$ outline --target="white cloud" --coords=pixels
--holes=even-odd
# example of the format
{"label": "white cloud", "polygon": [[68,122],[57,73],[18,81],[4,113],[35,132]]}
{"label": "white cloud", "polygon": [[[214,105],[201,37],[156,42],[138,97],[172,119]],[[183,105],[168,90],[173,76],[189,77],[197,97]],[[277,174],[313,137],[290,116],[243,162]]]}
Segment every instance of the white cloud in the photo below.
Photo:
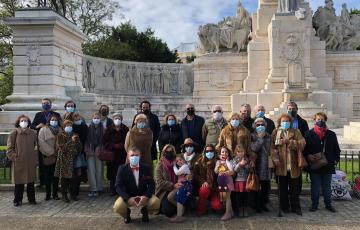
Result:
{"label": "white cloud", "polygon": [[[117,25],[123,21],[129,20],[140,30],[144,30],[150,26],[155,31],[155,35],[167,42],[170,48],[174,48],[182,42],[192,42],[197,40],[197,31],[199,25],[207,23],[216,23],[224,17],[235,15],[237,0],[164,0],[117,0],[123,8],[122,12],[125,19],[114,18],[113,25]],[[248,11],[252,12],[257,9],[258,0],[242,0],[243,4]],[[337,10],[343,2],[348,3],[348,8],[354,8],[358,5],[355,2],[359,0],[335,0]],[[318,6],[323,5],[324,0],[309,0],[314,11],[316,10]]]}

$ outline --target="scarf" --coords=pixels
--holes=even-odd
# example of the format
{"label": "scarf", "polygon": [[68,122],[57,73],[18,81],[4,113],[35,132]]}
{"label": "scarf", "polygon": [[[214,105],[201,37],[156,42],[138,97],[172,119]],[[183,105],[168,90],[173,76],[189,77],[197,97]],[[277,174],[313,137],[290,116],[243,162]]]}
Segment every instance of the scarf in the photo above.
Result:
{"label": "scarf", "polygon": [[162,157],[161,160],[163,167],[165,170],[169,178],[169,181],[173,183],[174,184],[178,183],[177,182],[177,178],[174,172],[173,167],[173,162],[168,161],[165,157]]}
{"label": "scarf", "polygon": [[59,126],[54,127],[49,125],[49,128],[53,135],[56,136],[59,132]]}
{"label": "scarf", "polygon": [[92,150],[95,151],[96,147],[100,146],[102,143],[103,132],[103,128],[102,124],[100,124],[96,126],[93,124],[91,124],[89,128],[88,137],[87,142],[88,140],[88,144],[89,143]]}
{"label": "scarf", "polygon": [[319,137],[320,140],[324,140],[323,139],[326,133],[327,129],[327,127],[321,127],[323,128],[316,126],[318,125],[314,125],[314,130],[315,134]]}
{"label": "scarf", "polygon": [[191,162],[195,155],[195,153],[193,153],[190,155],[189,155],[185,152],[183,156],[184,156],[185,161],[189,164]]}

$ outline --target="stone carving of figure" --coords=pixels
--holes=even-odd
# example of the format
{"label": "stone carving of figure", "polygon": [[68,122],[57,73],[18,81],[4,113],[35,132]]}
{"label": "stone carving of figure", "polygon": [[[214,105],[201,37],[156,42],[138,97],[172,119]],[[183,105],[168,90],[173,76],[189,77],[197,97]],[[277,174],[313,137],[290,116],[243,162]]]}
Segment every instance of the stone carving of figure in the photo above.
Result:
{"label": "stone carving of figure", "polygon": [[83,87],[90,92],[94,92],[94,89],[96,85],[95,83],[95,79],[93,65],[91,61],[90,60],[86,60],[85,65],[85,72],[83,76]]}
{"label": "stone carving of figure", "polygon": [[[60,0],[61,7],[63,15],[65,18],[66,14],[66,7],[65,0]],[[51,0],[51,4],[55,7],[55,11],[59,13],[60,13],[60,9],[58,4],[56,0]],[[42,6],[45,7],[47,6],[46,0],[38,0],[38,7]]]}
{"label": "stone carving of figure", "polygon": [[170,86],[172,78],[171,74],[168,68],[168,67],[165,66],[163,69],[162,73],[163,89],[163,93],[166,94],[170,94],[171,90],[171,86]]}
{"label": "stone carving of figure", "polygon": [[299,6],[299,0],[278,0],[278,13],[285,13],[294,12],[298,10]]}
{"label": "stone carving of figure", "polygon": [[347,6],[345,2],[344,4],[342,4],[341,16],[340,19],[342,23],[349,26],[351,25],[350,18],[350,14],[347,8]]}

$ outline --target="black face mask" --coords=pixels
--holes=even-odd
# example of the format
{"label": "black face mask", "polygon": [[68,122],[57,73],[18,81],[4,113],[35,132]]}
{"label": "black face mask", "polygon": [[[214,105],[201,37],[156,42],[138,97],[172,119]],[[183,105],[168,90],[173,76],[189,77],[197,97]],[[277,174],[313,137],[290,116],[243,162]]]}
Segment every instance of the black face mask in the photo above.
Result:
{"label": "black face mask", "polygon": [[165,151],[164,156],[168,161],[173,161],[175,158],[175,154],[174,156],[173,152],[166,152]]}
{"label": "black face mask", "polygon": [[291,117],[295,118],[297,115],[297,111],[295,110],[289,110],[288,113]]}
{"label": "black face mask", "polygon": [[315,123],[318,127],[322,128],[326,127],[326,122],[321,120],[322,121],[318,121]]}
{"label": "black face mask", "polygon": [[101,110],[101,114],[102,116],[106,116],[110,113],[106,110]]}
{"label": "black face mask", "polygon": [[191,109],[189,110],[187,110],[187,115],[192,116],[195,114],[195,110]]}
{"label": "black face mask", "polygon": [[149,109],[145,109],[144,111],[143,109],[143,113],[146,115],[147,115],[151,112],[150,111]]}

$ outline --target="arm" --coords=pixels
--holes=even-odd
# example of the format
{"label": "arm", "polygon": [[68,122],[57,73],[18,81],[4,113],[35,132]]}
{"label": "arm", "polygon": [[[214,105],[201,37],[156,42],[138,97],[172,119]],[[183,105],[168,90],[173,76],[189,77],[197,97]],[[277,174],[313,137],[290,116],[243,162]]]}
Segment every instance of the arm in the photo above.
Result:
{"label": "arm", "polygon": [[155,192],[155,182],[151,175],[149,167],[145,167],[147,168],[146,173],[146,175],[150,178],[147,181],[147,189],[145,193],[145,196],[150,199]]}
{"label": "arm", "polygon": [[334,150],[335,162],[336,160],[335,164],[338,164],[336,163],[340,162],[340,155],[341,151],[339,146],[336,134],[334,134]]}
{"label": "arm", "polygon": [[126,152],[128,152],[128,150],[130,143],[130,131],[129,131],[126,136],[124,147],[125,147]]}
{"label": "arm", "polygon": [[253,152],[257,152],[260,151],[264,144],[264,138],[262,138],[252,137],[251,145],[251,149]]}
{"label": "arm", "polygon": [[216,145],[216,149],[218,150],[223,146],[225,145],[225,129],[223,129],[220,134],[218,144]]}
{"label": "arm", "polygon": [[155,180],[156,186],[164,190],[168,191],[172,191],[174,187],[174,184],[171,182],[167,180],[163,177],[163,172],[162,174],[163,168],[162,170],[162,165],[161,161],[159,161],[156,167],[155,174]]}
{"label": "arm", "polygon": [[220,163],[219,161],[216,161],[214,172],[217,174],[219,173],[219,169]]}
{"label": "arm", "polygon": [[154,127],[153,136],[153,140],[156,140],[157,142],[159,134],[161,127],[160,129],[160,124],[158,116],[157,117],[154,113]]}
{"label": "arm", "polygon": [[46,151],[46,146],[48,145],[45,140],[45,129],[43,128],[41,128],[38,135],[38,143],[39,149],[42,154],[46,156],[50,156],[52,154],[48,154]]}
{"label": "arm", "polygon": [[17,156],[16,150],[15,145],[16,147],[16,141],[17,131],[15,128],[10,134],[7,140],[7,150],[6,154],[8,158],[12,161],[15,161]]}
{"label": "arm", "polygon": [[194,180],[198,182],[200,187],[201,186],[207,181],[204,179],[207,179],[203,177],[200,173],[201,170],[200,169],[201,166],[199,162],[196,162],[194,166],[193,173]]}
{"label": "arm", "polygon": [[279,152],[276,145],[275,144],[277,133],[277,129],[275,129],[272,134],[271,143],[271,147],[270,151],[271,153],[271,157],[275,165],[279,164],[280,163],[280,159]]}
{"label": "arm", "polygon": [[120,197],[122,197],[125,202],[127,202],[130,197],[129,196],[126,191],[126,189],[125,184],[124,184],[122,179],[123,177],[123,171],[124,167],[120,166],[117,173],[115,185],[116,192],[118,193]]}
{"label": "arm", "polygon": [[205,123],[202,128],[202,138],[204,142],[206,142],[206,138],[208,134],[208,129],[206,123]]}

